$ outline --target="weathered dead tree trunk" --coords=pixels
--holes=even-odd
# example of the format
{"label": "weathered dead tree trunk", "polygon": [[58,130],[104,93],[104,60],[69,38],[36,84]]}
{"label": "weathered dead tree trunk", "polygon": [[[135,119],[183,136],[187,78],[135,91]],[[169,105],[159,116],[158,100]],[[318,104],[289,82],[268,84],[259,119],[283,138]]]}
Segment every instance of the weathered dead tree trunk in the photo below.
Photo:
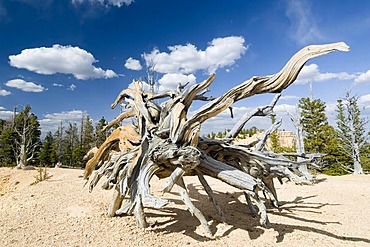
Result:
{"label": "weathered dead tree trunk", "polygon": [[350,142],[352,154],[351,156],[352,156],[354,166],[354,170],[353,174],[363,174],[362,165],[361,166],[360,155],[360,146],[361,144],[358,137],[358,133],[361,128],[360,125],[362,124],[360,120],[356,119],[356,110],[355,105],[357,104],[355,97],[349,97],[349,93],[347,93],[347,98],[346,96],[348,103],[347,102],[348,116],[349,131],[348,135],[350,136]]}
{"label": "weathered dead tree trunk", "polygon": [[[301,114],[297,106],[296,109],[296,115],[295,117],[292,113],[288,112],[288,114],[295,128],[296,136],[296,150],[297,154],[302,155],[306,154],[305,153],[304,140],[303,130],[302,119]],[[303,174],[309,181],[313,181],[314,177],[309,173],[308,168],[306,164],[304,164],[298,167],[299,171],[303,173]],[[298,162],[304,159],[301,157],[297,157]]]}
{"label": "weathered dead tree trunk", "polygon": [[[201,123],[231,107],[233,103],[256,94],[267,93],[279,93],[294,82],[303,66],[309,59],[335,51],[348,51],[349,47],[343,42],[323,45],[308,46],[294,55],[280,72],[270,76],[254,77],[233,88],[218,98],[207,97],[203,95],[216,77],[212,74],[208,79],[185,90],[181,84],[177,90],[155,95],[149,92],[143,92],[140,80],[134,83],[135,89],[124,89],[111,106],[112,108],[124,102],[128,111],[122,113],[108,125],[108,127],[126,118],[133,118],[136,126],[123,126],[113,131],[96,153],[87,163],[84,177],[88,179],[95,168],[96,170],[90,182],[90,191],[104,174],[108,177],[102,188],[106,189],[115,188],[114,197],[109,208],[108,215],[135,215],[140,227],[146,227],[147,223],[144,211],[145,207],[161,209],[169,202],[151,194],[149,184],[153,175],[168,179],[163,192],[170,192],[174,185],[178,186],[180,195],[191,213],[196,216],[208,235],[212,235],[206,218],[192,203],[182,176],[197,176],[220,215],[221,221],[225,215],[216,200],[205,176],[213,177],[243,191],[252,214],[258,212],[261,224],[265,226],[269,225],[265,204],[259,196],[259,190],[277,207],[277,196],[272,179],[285,177],[297,183],[305,183],[306,179],[298,169],[300,165],[312,162],[313,158],[294,162],[282,155],[264,151],[262,142],[259,148],[254,150],[238,145],[231,145],[228,140],[207,139],[200,137]],[[188,118],[188,111],[194,99],[210,101]],[[270,105],[257,110],[252,116],[268,115],[278,99],[278,95]],[[236,136],[250,116],[245,116],[228,135],[229,139]],[[163,103],[157,105],[155,99],[162,99]]]}
{"label": "weathered dead tree trunk", "polygon": [[346,91],[344,100],[338,100],[337,111],[338,112],[337,119],[338,136],[341,141],[340,142],[341,150],[343,154],[352,159],[353,163],[353,169],[348,169],[348,167],[344,170],[353,172],[353,174],[362,174],[364,173],[362,168],[360,155],[360,151],[366,143],[367,139],[365,136],[364,126],[369,122],[361,117],[361,112],[358,106],[358,96],[350,96],[350,91]]}
{"label": "weathered dead tree trunk", "polygon": [[33,123],[32,120],[35,120],[34,114],[30,113],[31,107],[27,105],[24,110],[16,116],[14,114],[14,123],[18,122],[17,124],[13,124],[13,129],[16,135],[14,146],[14,152],[16,156],[17,169],[33,169],[33,167],[27,166],[35,157],[37,147],[40,145],[39,141],[35,141],[33,136],[37,130],[38,126]]}

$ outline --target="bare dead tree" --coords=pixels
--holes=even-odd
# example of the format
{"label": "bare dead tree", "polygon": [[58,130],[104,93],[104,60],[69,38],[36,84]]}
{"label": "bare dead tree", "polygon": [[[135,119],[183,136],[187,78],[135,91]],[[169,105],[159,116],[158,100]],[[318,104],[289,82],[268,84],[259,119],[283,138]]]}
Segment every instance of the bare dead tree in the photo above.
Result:
{"label": "bare dead tree", "polygon": [[353,174],[363,174],[360,156],[360,150],[366,142],[366,138],[364,138],[364,126],[367,122],[360,117],[360,111],[357,104],[358,98],[357,96],[351,96],[349,91],[346,91],[344,100],[339,100],[338,103],[338,117],[337,115],[338,123],[339,137],[341,140],[342,151],[349,157],[353,160]]}
{"label": "bare dead tree", "polygon": [[[301,155],[305,155],[304,138],[302,120],[301,113],[298,107],[296,105],[296,114],[294,115],[288,111],[287,112],[295,128],[296,138],[296,150],[297,154]],[[304,175],[308,180],[313,181],[313,177],[309,172],[306,164],[301,164],[298,168]],[[297,161],[302,161],[304,158],[301,157],[297,157]],[[319,156],[319,153],[315,155]]]}
{"label": "bare dead tree", "polygon": [[24,110],[18,114],[15,114],[14,119],[14,124],[13,129],[17,136],[15,139],[15,147],[14,152],[16,156],[17,169],[27,169],[29,162],[35,158],[36,150],[40,145],[40,142],[38,138],[39,134],[36,132],[39,132],[39,125],[37,121],[35,116],[30,112],[31,108],[30,106],[26,106]]}
{"label": "bare dead tree", "polygon": [[[116,190],[107,215],[134,215],[140,227],[147,227],[147,223],[144,209],[148,207],[162,209],[169,201],[151,194],[149,184],[152,177],[168,178],[163,193],[170,192],[174,186],[178,187],[179,193],[188,209],[199,221],[207,235],[212,235],[207,219],[192,203],[182,176],[197,176],[222,219],[224,215],[205,178],[210,176],[241,190],[245,194],[250,211],[258,213],[261,225],[268,226],[269,222],[265,205],[259,194],[260,190],[274,205],[278,206],[276,191],[273,182],[273,178],[287,178],[299,184],[307,183],[307,180],[298,169],[301,165],[311,163],[313,158],[300,161],[292,161],[283,155],[264,151],[261,147],[255,150],[239,145],[231,144],[226,140],[209,139],[199,136],[202,123],[228,109],[236,102],[251,96],[264,93],[279,93],[294,82],[305,63],[310,59],[335,51],[348,51],[349,47],[344,42],[329,44],[308,46],[296,53],[278,73],[268,76],[256,76],[229,90],[219,97],[212,99],[189,116],[188,111],[194,100],[201,98],[202,94],[216,78],[214,74],[202,82],[192,86],[187,90],[170,91],[155,95],[151,92],[145,92],[140,81],[133,82],[135,88],[128,88],[121,91],[111,106],[113,108],[125,101],[128,107],[127,111],[121,114],[117,119],[133,118],[135,124],[122,126],[109,136],[93,157],[87,163],[84,176],[88,180],[93,172],[90,182],[90,191],[94,188],[101,177],[107,175],[103,188]],[[228,136],[232,138],[236,137],[242,126],[247,120],[243,120]],[[274,106],[269,106],[256,111],[267,116]],[[157,104],[155,99],[163,99],[162,104]],[[276,104],[277,98],[272,104]]]}

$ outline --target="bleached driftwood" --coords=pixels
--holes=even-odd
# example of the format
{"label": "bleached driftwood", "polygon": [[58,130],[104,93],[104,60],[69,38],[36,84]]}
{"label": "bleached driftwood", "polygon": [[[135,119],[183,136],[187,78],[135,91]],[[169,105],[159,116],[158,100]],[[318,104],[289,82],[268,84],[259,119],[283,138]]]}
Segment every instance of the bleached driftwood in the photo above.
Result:
{"label": "bleached driftwood", "polygon": [[[90,190],[105,173],[108,177],[102,188],[108,189],[115,188],[114,197],[109,208],[108,215],[135,215],[140,226],[147,227],[144,207],[160,209],[169,202],[150,193],[150,180],[154,175],[168,180],[163,192],[170,192],[174,185],[178,186],[180,195],[191,213],[196,216],[208,235],[212,235],[206,218],[192,203],[182,176],[197,175],[199,179],[220,215],[221,221],[225,217],[205,177],[210,176],[226,183],[244,192],[249,207],[253,213],[258,213],[262,225],[269,226],[265,203],[259,196],[259,190],[277,207],[277,196],[272,179],[285,177],[298,183],[303,183],[305,180],[298,168],[302,164],[313,160],[292,161],[282,155],[267,152],[262,149],[265,139],[256,150],[237,145],[231,145],[228,140],[216,140],[199,137],[202,123],[229,108],[236,102],[256,94],[267,93],[279,93],[294,82],[303,66],[309,59],[335,51],[348,51],[349,47],[343,43],[324,44],[305,47],[292,57],[279,73],[269,76],[253,77],[228,91],[218,98],[207,97],[203,95],[216,77],[212,74],[208,79],[187,89],[181,84],[177,90],[156,95],[143,91],[140,81],[133,82],[134,88],[123,89],[111,106],[113,108],[119,104],[126,103],[128,111],[122,113],[107,126],[109,127],[125,118],[133,118],[136,126],[123,126],[113,131],[91,160],[86,165],[85,178],[89,178],[94,168],[99,168],[90,183]],[[188,111],[193,101],[198,99],[209,101],[189,118]],[[276,96],[271,105],[259,109],[253,115],[269,115],[279,96]],[[245,116],[229,134],[229,138],[235,137],[250,116]],[[162,104],[156,103],[160,99]],[[112,149],[117,152],[112,154]]]}

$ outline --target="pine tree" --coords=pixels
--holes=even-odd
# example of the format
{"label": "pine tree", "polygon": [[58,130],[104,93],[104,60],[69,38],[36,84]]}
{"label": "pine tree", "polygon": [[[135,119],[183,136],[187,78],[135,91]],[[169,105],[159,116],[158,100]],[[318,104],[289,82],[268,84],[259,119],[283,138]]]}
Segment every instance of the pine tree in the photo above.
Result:
{"label": "pine tree", "polygon": [[[275,131],[270,135],[271,147],[272,151],[275,152],[279,152],[279,150],[281,147],[279,139],[277,134],[277,130]],[[273,125],[276,121],[276,116],[272,114],[273,115],[270,115],[271,120],[272,124]]]}
{"label": "pine tree", "polygon": [[45,166],[51,166],[56,164],[57,160],[56,151],[54,147],[53,149],[53,142],[54,144],[53,136],[51,132],[49,132],[45,137],[45,138],[42,145],[39,157],[40,165]]}
{"label": "pine tree", "polygon": [[336,159],[335,155],[338,151],[338,144],[336,136],[336,132],[334,128],[328,124],[328,121],[325,112],[326,104],[319,99],[312,100],[309,98],[301,98],[298,105],[301,111],[301,116],[302,120],[303,131],[305,135],[304,141],[306,153],[319,153],[328,154],[324,157],[324,161],[328,163],[329,166],[335,163]]}
{"label": "pine tree", "polygon": [[[361,149],[361,163],[364,174],[365,173],[369,174],[370,170],[370,144],[367,140]],[[368,135],[369,137],[370,133],[367,133],[367,137]]]}
{"label": "pine tree", "polygon": [[324,137],[325,132],[324,130],[328,124],[326,115],[325,114],[325,104],[320,100],[312,100],[312,102],[310,98],[302,98],[299,102],[299,108],[301,109],[302,119],[303,128],[305,133],[305,148],[307,152],[311,152],[316,153],[323,152],[325,144],[325,135]]}
{"label": "pine tree", "polygon": [[92,121],[88,115],[84,115],[81,120],[80,129],[80,134],[79,132],[80,138],[78,144],[74,147],[72,155],[73,157],[74,162],[74,166],[83,167],[84,167],[86,162],[83,159],[87,152],[93,147],[94,143],[94,129],[92,123]]}
{"label": "pine tree", "polygon": [[83,159],[83,158],[86,154],[88,150],[83,146],[81,142],[79,142],[76,147],[74,147],[72,155],[73,159],[73,166],[78,167],[84,168],[86,162]]}
{"label": "pine tree", "polygon": [[7,121],[6,121],[2,119],[0,119],[0,136],[2,132],[5,128]]}
{"label": "pine tree", "polygon": [[13,130],[12,123],[8,121],[3,120],[1,121],[0,138],[0,166],[14,166],[16,162],[15,155],[15,143],[16,135],[14,131]]}
{"label": "pine tree", "polygon": [[[58,163],[68,166],[79,167],[84,167],[85,163],[83,159],[84,155],[95,145],[96,136],[94,132],[94,129],[91,118],[87,115],[83,115],[79,124],[75,123],[69,123],[68,127],[66,130],[62,123],[60,125],[56,131],[53,136],[53,142],[52,149]],[[104,143],[105,137],[105,133],[103,132],[104,136],[104,140],[102,134],[101,139]]]}
{"label": "pine tree", "polygon": [[94,130],[91,118],[87,114],[84,124],[83,132],[81,141],[84,147],[86,147],[87,151],[91,149],[94,145]]}
{"label": "pine tree", "polygon": [[63,162],[64,151],[65,147],[64,143],[65,143],[63,138],[64,134],[63,136],[64,129],[63,124],[61,121],[60,125],[57,130],[54,134],[53,143],[53,148],[55,151],[57,163],[62,164]]}
{"label": "pine tree", "polygon": [[65,143],[63,159],[62,163],[67,165],[70,166],[76,166],[75,161],[76,161],[75,157],[75,153],[74,149],[78,147],[79,142],[77,125],[78,124],[74,123],[75,124],[69,123],[69,127],[65,132],[66,135],[64,139]]}
{"label": "pine tree", "polygon": [[107,123],[103,116],[99,121],[95,128],[95,145],[96,147],[100,147],[106,139],[106,132],[102,131],[103,127],[108,124]]}

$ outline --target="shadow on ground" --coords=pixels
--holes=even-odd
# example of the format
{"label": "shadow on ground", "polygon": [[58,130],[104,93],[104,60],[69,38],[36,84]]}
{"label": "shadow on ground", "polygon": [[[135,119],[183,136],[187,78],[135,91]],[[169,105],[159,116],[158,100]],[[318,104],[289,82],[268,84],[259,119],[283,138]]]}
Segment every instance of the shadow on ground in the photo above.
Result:
{"label": "shadow on ground", "polygon": [[[214,191],[215,197],[225,214],[226,219],[225,223],[228,225],[228,229],[214,239],[209,238],[197,233],[197,228],[200,224],[197,218],[189,213],[185,207],[182,209],[175,207],[168,206],[160,211],[152,211],[146,214],[151,221],[154,221],[152,228],[152,232],[161,232],[167,234],[175,232],[184,234],[199,242],[212,241],[218,238],[227,236],[233,231],[237,229],[241,229],[248,232],[250,239],[257,239],[265,233],[266,229],[259,225],[259,217],[253,217],[250,212],[246,203],[238,199],[244,194],[240,192],[232,193],[226,193]],[[289,224],[271,223],[271,228],[277,232],[276,243],[282,242],[286,234],[290,234],[297,230],[310,233],[313,232],[328,237],[350,242],[349,245],[353,245],[357,242],[370,243],[369,239],[357,237],[342,236],[313,226],[302,226],[299,222],[305,222],[316,225],[341,224],[340,222],[330,222],[301,217],[296,215],[295,212],[303,212],[317,214],[321,214],[320,209],[329,206],[336,206],[339,204],[319,203],[312,203],[307,201],[315,195],[304,197],[297,196],[294,200],[289,202],[285,201],[279,201],[280,208],[268,208],[268,215],[276,215],[293,219],[298,224]],[[214,208],[212,203],[204,193],[199,193],[204,190],[200,185],[188,184],[187,188],[194,204],[204,215],[209,222],[211,222],[210,227],[213,234],[217,232],[217,226],[222,223],[221,218]],[[173,203],[183,205],[182,200],[172,200]],[[155,219],[164,216],[170,219],[164,221]],[[178,193],[170,192],[174,194]]]}

